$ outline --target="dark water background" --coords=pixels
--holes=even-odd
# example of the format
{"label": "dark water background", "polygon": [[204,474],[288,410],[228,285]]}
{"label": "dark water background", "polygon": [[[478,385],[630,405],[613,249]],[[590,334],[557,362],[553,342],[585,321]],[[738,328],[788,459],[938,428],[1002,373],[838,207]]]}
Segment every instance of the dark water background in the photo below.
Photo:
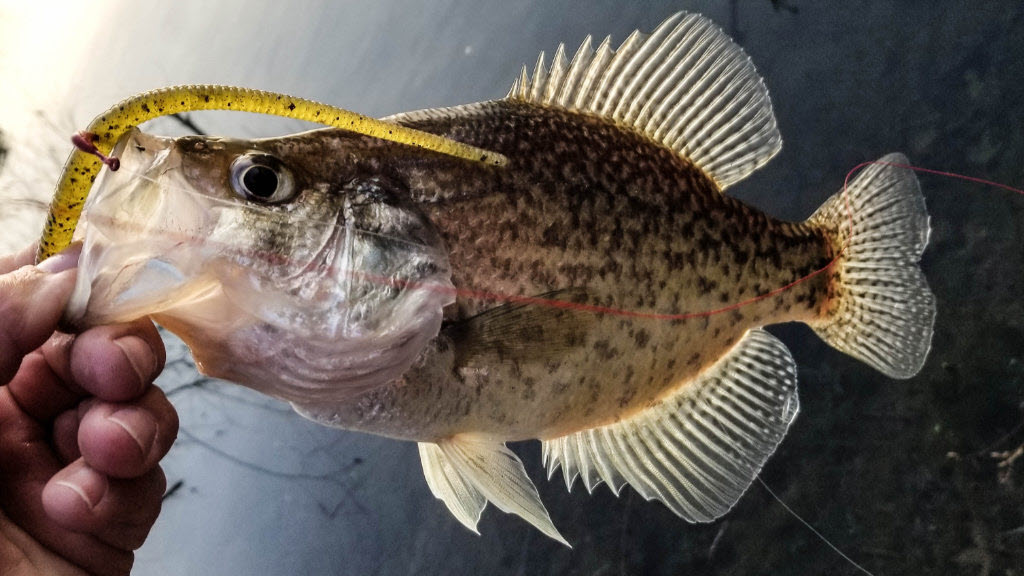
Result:
{"label": "dark water background", "polygon": [[[769,86],[785,145],[780,156],[730,192],[778,217],[801,220],[840,187],[847,169],[891,151],[905,151],[916,164],[1024,186],[1024,5],[1015,1],[788,2],[780,8],[768,0],[671,2],[449,1],[180,3],[143,9],[135,2],[117,2],[100,34],[83,40],[96,56],[79,70],[68,102],[79,124],[124,95],[169,84],[209,82],[259,87],[326,101],[373,115],[502,97],[521,66],[564,40],[573,50],[588,32],[620,41],[635,28],[648,31],[677,9],[701,12],[718,22],[749,52]],[[617,500],[603,485],[590,497],[579,487],[570,495],[560,480],[543,481],[537,442],[516,445],[556,524],[575,547],[571,551],[549,540],[520,520],[489,507],[475,536],[460,526],[427,490],[414,445],[323,428],[303,420],[284,406],[228,384],[198,379],[183,349],[171,342],[171,364],[161,382],[182,414],[182,436],[164,466],[175,489],[137,563],[138,574],[851,574],[855,572],[755,484],[726,517],[708,525],[691,525],[627,490]],[[919,376],[895,382],[826,347],[803,325],[772,328],[789,345],[799,365],[802,412],[761,476],[788,504],[857,561],[876,574],[1024,574],[1024,455],[1015,461],[992,452],[1012,452],[1024,443],[1024,197],[946,178],[921,176],[934,230],[923,264],[940,310],[931,355]],[[241,137],[291,132],[296,124],[217,112],[192,117],[207,132]],[[182,127],[164,119],[148,129],[181,134]]]}

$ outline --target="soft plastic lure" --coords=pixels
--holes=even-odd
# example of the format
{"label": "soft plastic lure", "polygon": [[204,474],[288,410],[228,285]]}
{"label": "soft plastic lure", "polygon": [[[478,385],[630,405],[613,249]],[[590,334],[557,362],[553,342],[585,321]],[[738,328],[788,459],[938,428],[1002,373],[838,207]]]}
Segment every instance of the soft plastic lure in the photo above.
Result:
{"label": "soft plastic lure", "polygon": [[185,85],[165,88],[147,92],[123,100],[93,120],[87,129],[72,139],[76,147],[67,160],[53,197],[36,256],[37,263],[61,251],[69,245],[93,182],[104,164],[115,170],[119,167],[118,159],[107,157],[117,141],[134,126],[161,116],[200,110],[236,110],[299,119],[465,159],[500,166],[507,162],[504,156],[437,135],[401,126],[314,101],[266,91],[237,87],[213,85]]}

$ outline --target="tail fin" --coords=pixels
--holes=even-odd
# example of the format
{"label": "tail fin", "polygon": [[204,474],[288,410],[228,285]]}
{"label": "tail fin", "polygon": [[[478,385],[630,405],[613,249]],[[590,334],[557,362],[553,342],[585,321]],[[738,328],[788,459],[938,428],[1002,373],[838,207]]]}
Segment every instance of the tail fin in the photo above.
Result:
{"label": "tail fin", "polygon": [[[842,191],[825,202],[808,221],[821,225],[834,234],[835,246],[847,245],[831,277],[831,305],[820,319],[811,323],[812,328],[830,345],[865,362],[892,378],[910,378],[919,371],[930,348],[936,311],[934,299],[918,263],[929,238],[929,219],[917,180],[904,155],[896,153],[887,155],[865,169],[847,186],[845,198]],[[851,213],[853,234],[850,238]]]}

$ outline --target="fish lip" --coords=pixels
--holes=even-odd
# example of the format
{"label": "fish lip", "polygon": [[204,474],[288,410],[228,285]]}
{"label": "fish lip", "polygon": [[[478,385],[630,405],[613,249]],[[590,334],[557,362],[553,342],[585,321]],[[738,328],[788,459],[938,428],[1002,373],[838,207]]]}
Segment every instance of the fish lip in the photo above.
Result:
{"label": "fish lip", "polygon": [[106,169],[102,171],[85,203],[82,220],[74,238],[84,244],[76,284],[64,314],[63,323],[83,330],[94,325],[133,320],[150,312],[153,308],[144,305],[146,299],[124,287],[139,273],[149,273],[152,279],[164,274],[174,275],[173,264],[165,260],[163,269],[146,270],[146,262],[161,263],[159,257],[160,246],[150,238],[152,221],[167,201],[159,180],[163,174],[174,170],[181,165],[174,154],[175,139],[147,134],[133,127],[114,145],[111,155],[120,159],[120,168],[116,171]]}
{"label": "fish lip", "polygon": [[152,168],[157,156],[168,155],[175,145],[175,139],[153,135],[142,131],[137,127],[133,127],[115,143],[110,155],[122,159],[127,155],[131,157],[132,163],[139,155],[149,157],[150,161],[146,164]]}

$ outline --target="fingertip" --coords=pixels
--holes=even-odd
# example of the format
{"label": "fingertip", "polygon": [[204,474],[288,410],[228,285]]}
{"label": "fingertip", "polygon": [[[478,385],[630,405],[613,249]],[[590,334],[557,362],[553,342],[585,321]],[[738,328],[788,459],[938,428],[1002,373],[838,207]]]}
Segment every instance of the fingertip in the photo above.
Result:
{"label": "fingertip", "polygon": [[46,259],[36,265],[39,270],[47,273],[54,274],[75,268],[77,267],[82,249],[81,243],[76,243],[61,252]]}
{"label": "fingertip", "polygon": [[166,475],[158,466],[137,479],[125,480],[109,478],[88,466],[82,459],[60,471],[44,486],[41,497],[44,511],[53,523],[68,531],[91,536],[119,550],[134,550],[141,546],[161,511],[163,495],[166,489]]}
{"label": "fingertip", "polygon": [[135,373],[140,383],[145,386],[152,382],[159,373],[162,367],[159,356],[145,340],[136,334],[129,334],[113,340],[113,344],[119,348],[124,356],[125,360]]}
{"label": "fingertip", "polygon": [[103,500],[109,489],[109,482],[106,476],[88,467],[83,461],[79,460],[57,473],[45,486],[42,493],[42,502],[47,515],[58,524],[67,529],[81,532],[95,528],[97,520],[96,510]]}
{"label": "fingertip", "polygon": [[0,348],[6,352],[0,356],[0,379],[5,383],[10,380],[17,369],[23,356],[42,345],[55,330],[74,286],[75,271],[70,271],[48,274],[32,266],[25,266],[0,277]]}
{"label": "fingertip", "polygon": [[154,387],[134,403],[95,403],[83,416],[78,431],[78,445],[85,461],[94,469],[115,478],[134,478],[142,476],[152,470],[169,450],[177,436],[178,420],[176,411],[160,390]]}
{"label": "fingertip", "polygon": [[143,473],[155,463],[150,457],[152,443],[156,435],[155,424],[152,418],[137,412],[132,418],[122,414],[120,419],[111,416],[117,409],[110,406],[105,406],[101,408],[89,411],[83,419],[79,428],[78,443],[84,460],[92,467],[114,477],[123,478],[137,477]]}
{"label": "fingertip", "polygon": [[140,458],[143,462],[148,461],[153,450],[158,432],[158,427],[154,418],[145,410],[138,407],[130,406],[121,409],[107,417],[106,420],[120,427],[131,437],[139,451]]}
{"label": "fingertip", "polygon": [[163,368],[165,355],[162,342],[154,326],[147,319],[131,323],[96,327],[83,332],[76,337],[71,354],[71,369],[75,382],[81,387],[101,399],[112,402],[122,402],[131,400],[144,394]]}

